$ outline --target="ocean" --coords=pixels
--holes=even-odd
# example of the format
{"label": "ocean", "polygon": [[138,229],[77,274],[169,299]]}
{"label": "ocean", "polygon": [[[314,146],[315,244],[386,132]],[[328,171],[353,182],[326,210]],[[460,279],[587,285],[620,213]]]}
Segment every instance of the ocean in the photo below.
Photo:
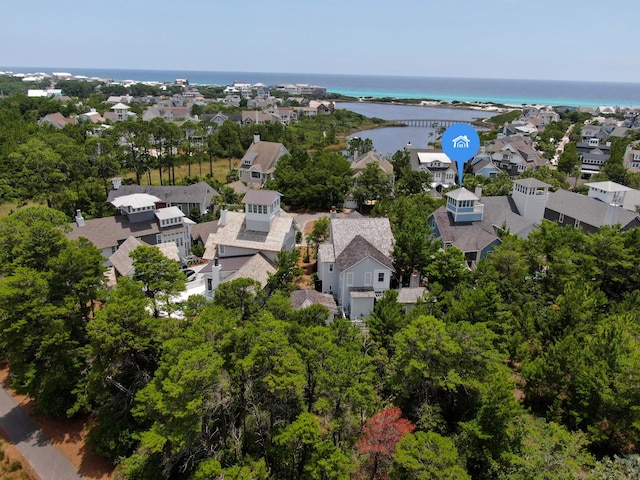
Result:
{"label": "ocean", "polygon": [[534,104],[582,106],[610,105],[615,106],[640,106],[640,83],[631,83],[489,79],[392,76],[246,72],[221,72],[207,71],[161,70],[94,69],[65,67],[0,67],[1,70],[25,73],[42,72],[64,72],[91,77],[109,78],[120,81],[125,80],[171,82],[178,78],[186,78],[193,84],[206,84],[227,85],[234,82],[259,83],[270,85],[281,83],[305,83],[326,87],[328,91],[356,97],[389,97],[401,99],[414,98],[465,102],[469,101],[508,104]]}

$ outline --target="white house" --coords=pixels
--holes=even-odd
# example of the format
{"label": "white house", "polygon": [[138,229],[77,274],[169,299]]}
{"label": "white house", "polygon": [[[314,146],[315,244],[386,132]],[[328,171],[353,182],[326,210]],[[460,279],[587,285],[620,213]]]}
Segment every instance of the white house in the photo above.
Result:
{"label": "white house", "polygon": [[452,161],[442,150],[432,149],[410,149],[410,164],[412,169],[416,171],[422,171],[430,173],[433,179],[431,186],[439,192],[455,184],[457,177],[457,167],[456,162]]}
{"label": "white house", "polygon": [[368,317],[373,308],[375,298],[381,297],[390,287],[391,274],[394,270],[391,256],[394,242],[388,218],[373,218],[357,217],[355,218],[332,218],[330,226],[330,238],[328,242],[320,245],[318,255],[318,278],[322,284],[322,292],[332,294],[341,310],[353,320],[363,317]]}
{"label": "white house", "polygon": [[133,194],[119,197],[110,202],[118,211],[116,216],[85,220],[79,210],[76,215],[76,222],[71,225],[72,231],[66,236],[71,239],[82,237],[89,239],[101,251],[107,260],[129,237],[133,237],[149,245],[156,245],[172,242],[176,244],[180,257],[187,257],[191,244],[191,228],[196,223],[186,217],[184,213],[177,207],[159,208],[160,199],[152,195],[144,194]]}
{"label": "white house", "polygon": [[261,253],[273,262],[278,253],[283,250],[292,251],[295,246],[296,225],[291,216],[281,210],[280,203],[281,194],[275,191],[251,189],[247,192],[243,200],[245,207],[245,212],[232,212],[222,208],[217,231],[209,235],[205,249],[204,258],[208,259],[243,256]]}

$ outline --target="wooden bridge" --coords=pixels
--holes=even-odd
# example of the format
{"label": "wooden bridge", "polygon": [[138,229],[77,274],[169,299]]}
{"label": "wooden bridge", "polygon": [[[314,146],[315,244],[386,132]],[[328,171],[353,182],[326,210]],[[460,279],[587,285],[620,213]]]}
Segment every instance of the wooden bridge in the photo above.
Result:
{"label": "wooden bridge", "polygon": [[416,127],[443,128],[447,128],[451,126],[451,125],[463,123],[464,124],[472,125],[472,123],[467,121],[454,120],[432,119],[400,119],[396,120],[392,120],[392,122],[397,123],[404,124],[408,126]]}

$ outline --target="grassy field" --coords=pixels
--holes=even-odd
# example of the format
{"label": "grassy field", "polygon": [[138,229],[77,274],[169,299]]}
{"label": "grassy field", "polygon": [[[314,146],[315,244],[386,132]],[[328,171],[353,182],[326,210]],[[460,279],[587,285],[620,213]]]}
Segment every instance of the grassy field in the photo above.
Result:
{"label": "grassy field", "polygon": [[[0,205],[0,217],[8,216],[12,212],[18,209],[28,206],[41,205],[45,205],[45,202],[40,203],[29,201],[27,202],[13,202],[5,203]],[[214,178],[226,184],[226,177],[229,170],[229,159],[223,159],[215,161],[213,166]],[[181,165],[176,167],[175,172],[176,183],[180,183],[184,178],[188,176],[188,165]],[[160,185],[158,169],[151,170],[151,180],[153,185]],[[198,163],[191,164],[191,176],[200,176],[200,167]],[[202,177],[209,173],[209,166],[208,162],[203,162],[202,167]],[[122,178],[135,180],[135,174],[132,172],[121,174]],[[232,168],[237,168],[241,159],[232,159],[231,164]],[[141,180],[142,185],[146,185],[149,183],[147,174]],[[167,183],[167,172],[163,171],[163,175],[165,186]]]}
{"label": "grassy field", "polygon": [[[213,174],[214,178],[226,184],[226,177],[229,170],[229,159],[221,159],[215,161],[213,165]],[[191,177],[199,176],[203,177],[209,173],[209,162],[202,162],[202,176],[200,173],[200,166],[197,162],[191,164]],[[175,171],[175,175],[176,183],[180,183],[184,178],[188,176],[189,167],[187,164],[176,166]],[[151,170],[151,183],[155,185],[160,185],[159,173],[158,169]],[[135,173],[131,172],[121,175],[125,179],[135,179]],[[231,159],[231,165],[232,169],[237,167],[240,163],[240,159]],[[149,183],[148,176],[146,175],[141,180],[141,184],[145,185]],[[163,179],[165,185],[169,174],[163,170]]]}
{"label": "grassy field", "polygon": [[24,208],[28,206],[45,205],[45,203],[39,203],[30,201],[28,202],[15,202],[7,203],[0,205],[0,217],[4,217],[7,216],[14,211],[18,209]]}

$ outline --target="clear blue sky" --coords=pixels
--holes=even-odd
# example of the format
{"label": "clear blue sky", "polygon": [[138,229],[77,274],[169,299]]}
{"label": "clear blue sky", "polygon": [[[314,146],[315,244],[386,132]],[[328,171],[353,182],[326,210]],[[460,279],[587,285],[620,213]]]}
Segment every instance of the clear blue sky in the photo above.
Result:
{"label": "clear blue sky", "polygon": [[3,2],[0,12],[0,66],[21,66],[312,73],[583,80],[640,82],[640,0],[314,0],[231,1],[227,0],[128,0],[96,1],[58,0],[54,2],[21,0]]}

